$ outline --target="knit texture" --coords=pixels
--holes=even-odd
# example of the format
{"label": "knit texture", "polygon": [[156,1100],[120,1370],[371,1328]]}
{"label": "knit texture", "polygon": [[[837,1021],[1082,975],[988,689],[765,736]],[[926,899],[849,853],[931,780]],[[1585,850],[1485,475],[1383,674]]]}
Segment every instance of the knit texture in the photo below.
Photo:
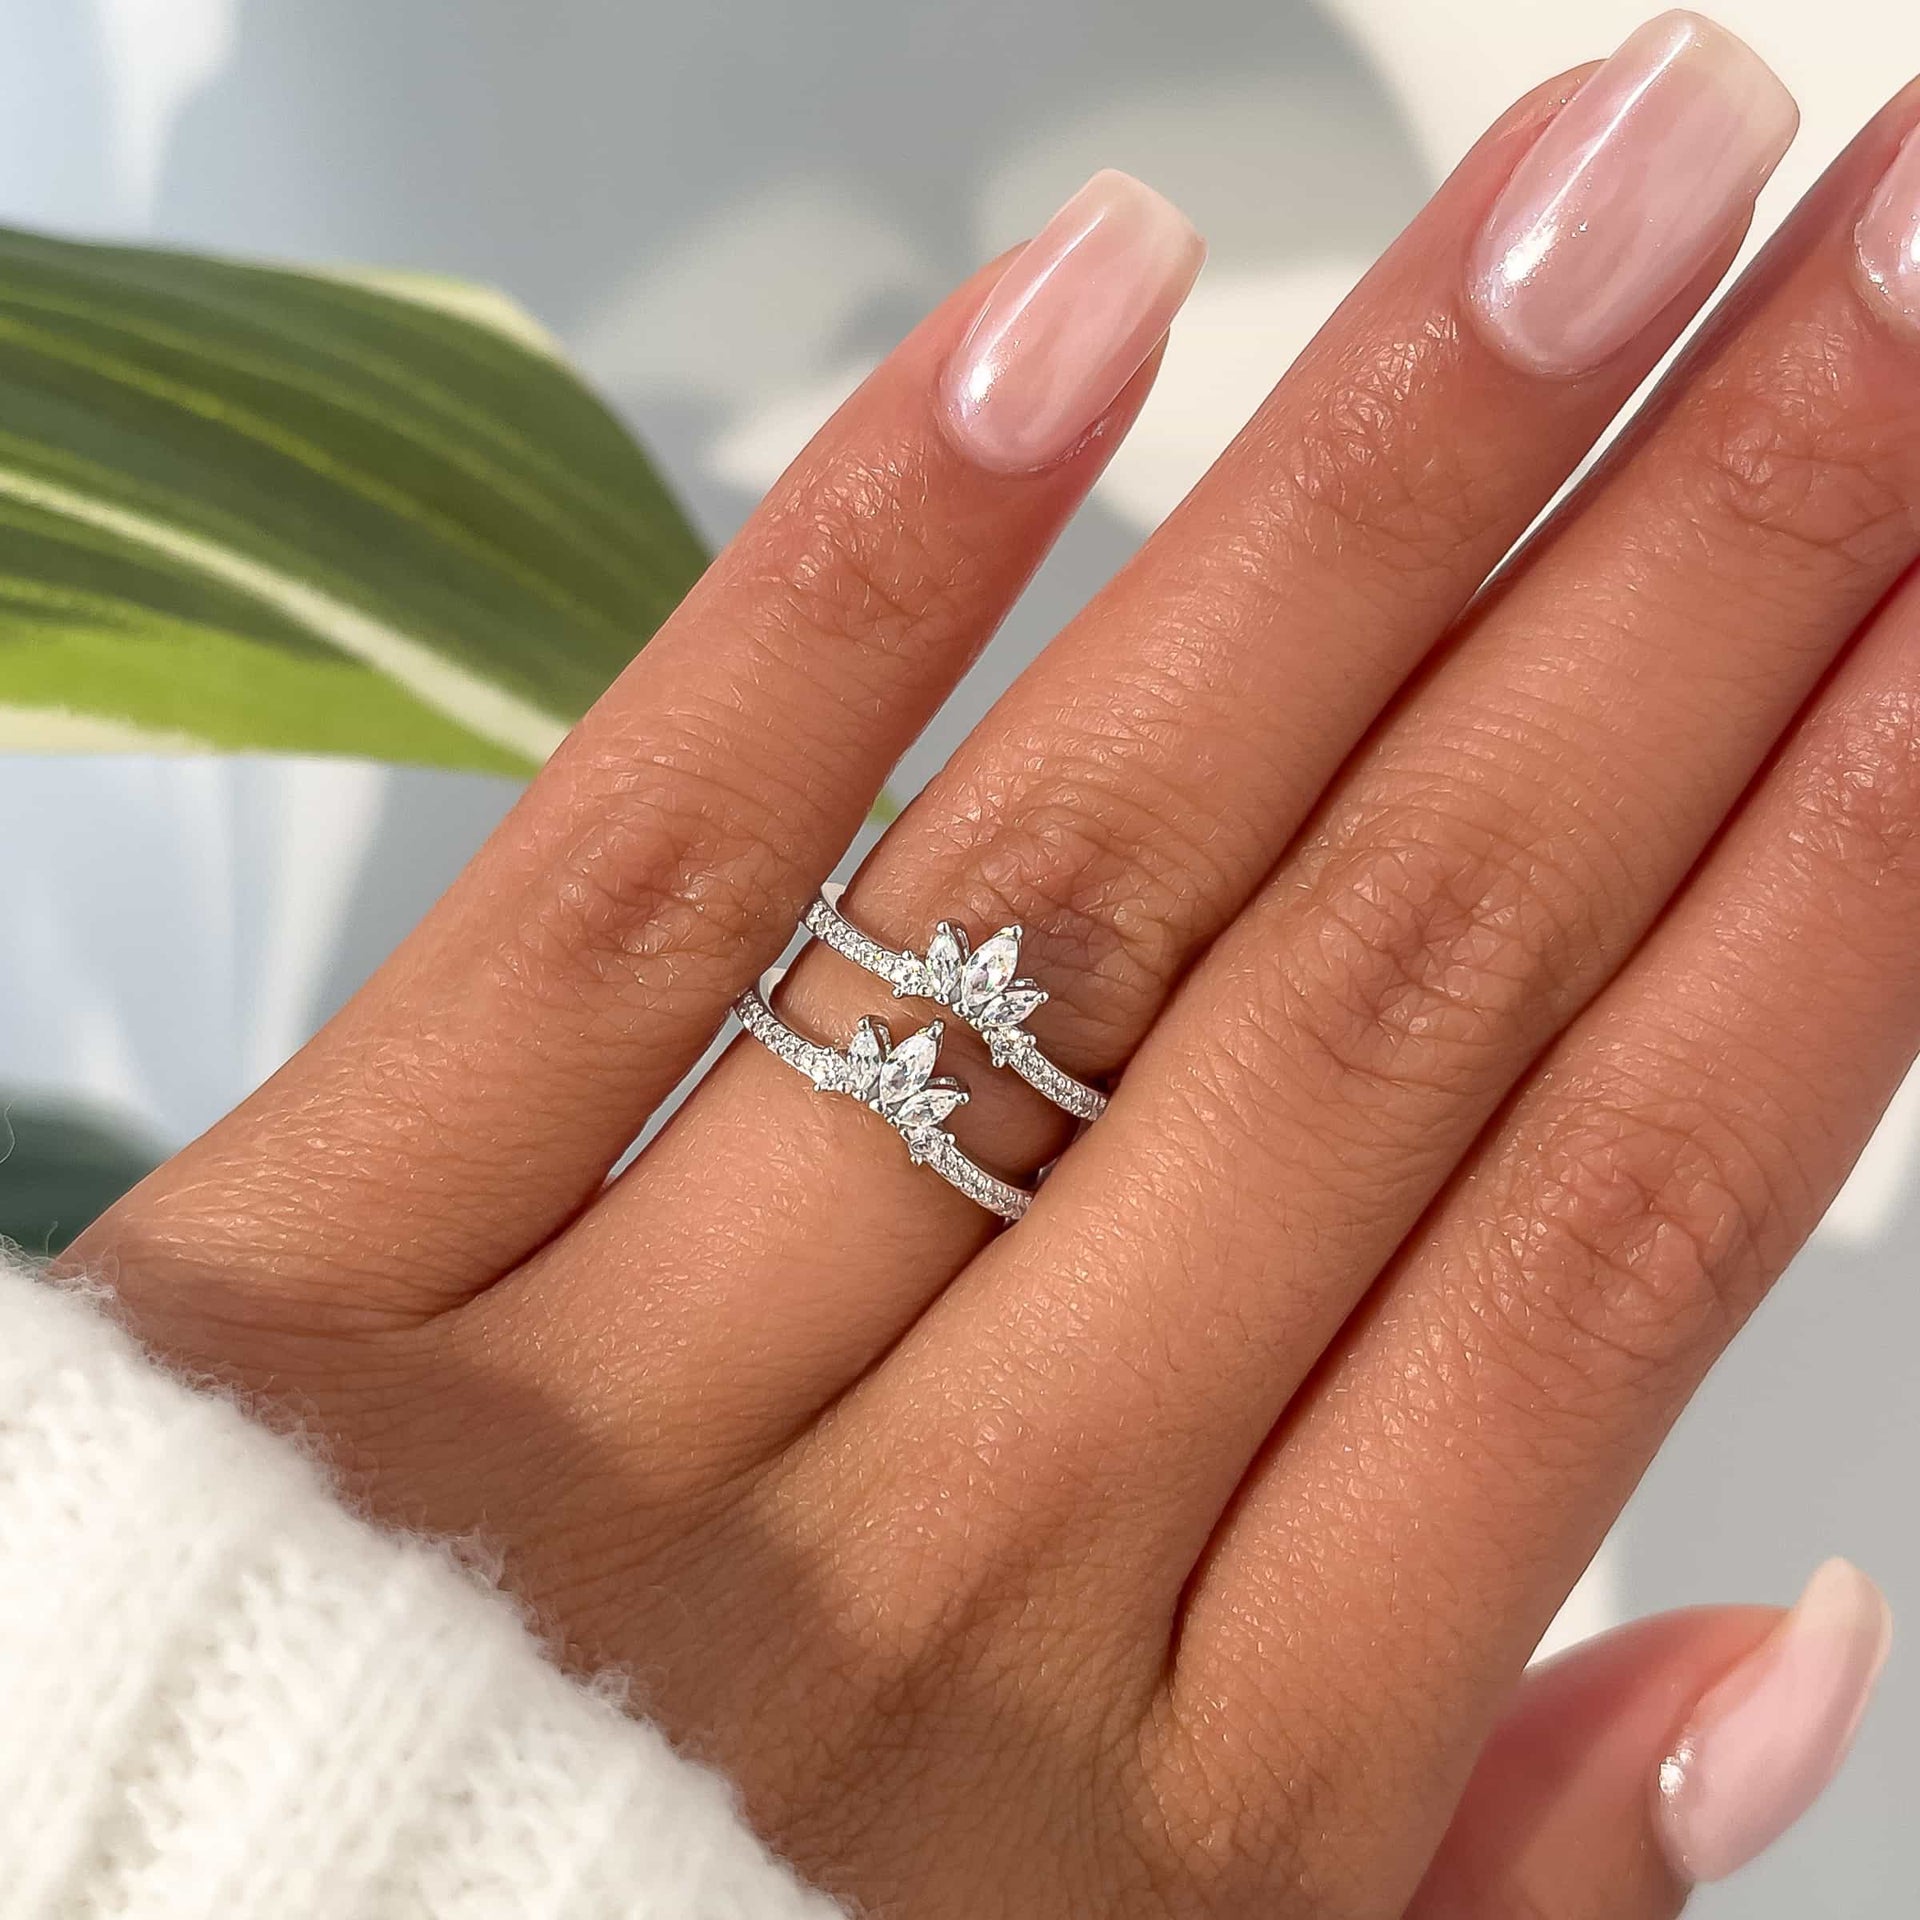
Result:
{"label": "knit texture", "polygon": [[741,1824],[728,1785],[547,1662],[510,1604],[429,1542],[376,1530],[338,1504],[316,1465],[219,1397],[195,1392],[156,1366],[91,1301],[0,1264],[0,1920],[602,1920],[829,1920],[839,1909],[801,1885]]}

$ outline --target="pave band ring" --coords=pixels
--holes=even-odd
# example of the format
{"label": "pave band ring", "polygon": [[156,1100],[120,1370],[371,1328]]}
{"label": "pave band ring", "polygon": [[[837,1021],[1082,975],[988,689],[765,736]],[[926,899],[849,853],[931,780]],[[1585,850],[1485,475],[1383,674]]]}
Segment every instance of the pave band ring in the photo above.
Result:
{"label": "pave band ring", "polygon": [[816,1090],[843,1094],[869,1107],[901,1134],[915,1163],[929,1167],[970,1200],[1007,1221],[1018,1221],[1028,1209],[1033,1194],[991,1175],[972,1161],[940,1124],[970,1096],[956,1080],[934,1074],[943,1024],[937,1021],[895,1044],[885,1023],[863,1017],[845,1052],[807,1039],[776,1015],[767,996],[773,975],[735,1001],[733,1011],[747,1033],[810,1080]]}
{"label": "pave band ring", "polygon": [[1017,978],[1022,930],[1017,926],[1005,927],[971,950],[965,933],[945,920],[938,924],[924,957],[886,947],[855,928],[838,910],[839,886],[825,887],[802,919],[807,933],[892,986],[895,996],[925,998],[949,1009],[984,1039],[995,1067],[1011,1069],[1052,1104],[1083,1122],[1100,1118],[1108,1097],[1053,1064],[1022,1024],[1049,996],[1032,981]]}

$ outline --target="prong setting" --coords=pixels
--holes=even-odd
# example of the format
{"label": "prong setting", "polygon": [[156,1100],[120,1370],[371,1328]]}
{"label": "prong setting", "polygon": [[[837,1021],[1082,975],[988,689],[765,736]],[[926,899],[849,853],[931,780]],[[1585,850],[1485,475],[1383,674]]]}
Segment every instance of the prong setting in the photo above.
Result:
{"label": "prong setting", "polygon": [[895,999],[922,998],[953,1012],[982,1038],[995,1068],[1013,1071],[1054,1104],[1081,1121],[1098,1118],[1107,1105],[1105,1095],[1054,1065],[1024,1024],[1047,1002],[1048,994],[1036,981],[1018,975],[1024,930],[1018,923],[1001,928],[974,949],[963,929],[946,919],[937,923],[924,955],[889,949],[858,930],[839,913],[836,899],[822,892],[803,920],[805,931],[890,984]]}
{"label": "prong setting", "polygon": [[913,1164],[929,1167],[974,1202],[1010,1222],[1024,1216],[1032,1194],[984,1171],[964,1153],[942,1123],[971,1097],[959,1080],[934,1073],[945,1024],[937,1020],[895,1044],[885,1023],[870,1017],[860,1020],[844,1051],[810,1041],[780,1020],[760,987],[742,995],[733,1008],[744,1029],[777,1057],[806,1076],[817,1090],[842,1094],[866,1106],[902,1136]]}

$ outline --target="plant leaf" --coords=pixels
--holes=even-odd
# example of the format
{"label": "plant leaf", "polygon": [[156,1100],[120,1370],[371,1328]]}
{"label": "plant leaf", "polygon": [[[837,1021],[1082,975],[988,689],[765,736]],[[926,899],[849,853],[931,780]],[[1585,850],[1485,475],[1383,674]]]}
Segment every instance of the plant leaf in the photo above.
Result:
{"label": "plant leaf", "polygon": [[78,244],[0,229],[0,744],[318,751],[523,774],[535,767],[679,601],[705,561],[700,543],[630,434],[565,366],[537,326],[495,294],[418,276],[366,281],[140,249]]}

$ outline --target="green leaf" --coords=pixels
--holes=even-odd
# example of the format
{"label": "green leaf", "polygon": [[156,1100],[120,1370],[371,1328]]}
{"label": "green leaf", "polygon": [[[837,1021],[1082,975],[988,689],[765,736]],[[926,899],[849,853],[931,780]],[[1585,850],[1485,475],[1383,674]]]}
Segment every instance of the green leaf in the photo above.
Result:
{"label": "green leaf", "polygon": [[130,1125],[65,1102],[0,1095],[0,1236],[35,1254],[56,1253],[158,1164],[163,1156]]}
{"label": "green leaf", "polygon": [[313,274],[150,250],[77,244],[0,229],[0,747],[253,749],[344,754],[498,772],[530,772],[677,604],[705,561],[699,541],[630,434],[566,367],[539,327],[497,294],[424,276]]}

